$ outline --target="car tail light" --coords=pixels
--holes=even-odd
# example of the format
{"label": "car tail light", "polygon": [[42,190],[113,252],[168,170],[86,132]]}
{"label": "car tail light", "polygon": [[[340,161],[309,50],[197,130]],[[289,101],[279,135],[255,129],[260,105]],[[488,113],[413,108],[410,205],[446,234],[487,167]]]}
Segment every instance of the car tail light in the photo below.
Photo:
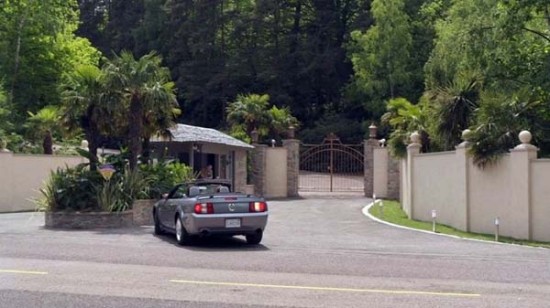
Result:
{"label": "car tail light", "polygon": [[194,212],[197,214],[213,214],[214,212],[214,208],[212,203],[197,203],[196,205],[195,203]]}
{"label": "car tail light", "polygon": [[266,212],[267,210],[267,203],[265,202],[250,202],[249,207],[249,212]]}

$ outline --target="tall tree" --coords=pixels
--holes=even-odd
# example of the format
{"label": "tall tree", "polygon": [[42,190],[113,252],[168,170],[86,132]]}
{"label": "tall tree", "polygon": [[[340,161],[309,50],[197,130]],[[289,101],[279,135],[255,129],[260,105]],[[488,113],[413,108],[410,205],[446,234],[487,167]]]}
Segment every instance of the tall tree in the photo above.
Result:
{"label": "tall tree", "polygon": [[[355,73],[353,81],[358,89],[366,95],[366,109],[375,111],[379,116],[386,100],[397,97],[410,95],[411,77],[411,70],[410,66],[411,58],[412,37],[409,16],[405,13],[404,0],[391,0],[387,1],[373,0],[372,9],[375,25],[364,33],[357,31],[351,33],[355,44],[352,48],[352,60]],[[408,97],[413,101],[417,98]]]}
{"label": "tall tree", "polygon": [[[438,22],[435,47],[426,66],[426,84],[430,92],[458,79],[467,71],[482,72],[483,90],[479,95],[479,106],[475,112],[469,112],[467,122],[474,133],[475,145],[473,151],[477,161],[481,165],[494,160],[499,154],[507,152],[513,143],[518,129],[531,129],[537,137],[535,143],[546,153],[550,147],[550,132],[542,127],[548,127],[549,111],[547,107],[550,96],[550,77],[545,73],[550,67],[550,56],[547,52],[550,48],[550,1],[539,1],[470,0],[453,2],[445,17]],[[433,117],[440,127],[448,126],[449,118],[443,117]],[[500,110],[503,116],[498,116],[491,110]]]}
{"label": "tall tree", "polygon": [[13,116],[15,121],[20,123],[24,121],[23,117],[29,111],[35,112],[44,106],[59,103],[59,94],[57,85],[66,73],[72,71],[74,63],[82,63],[98,56],[95,51],[86,40],[73,36],[78,24],[78,8],[75,0],[66,1],[52,0],[22,0],[20,1],[4,1],[0,9],[0,14],[2,21],[0,28],[0,75],[4,76],[8,90],[9,103],[14,108]]}
{"label": "tall tree", "polygon": [[101,130],[101,125],[106,126],[111,122],[106,113],[102,111],[104,103],[101,98],[106,90],[104,85],[103,76],[101,70],[95,66],[89,65],[78,67],[76,71],[68,77],[64,86],[62,111],[64,123],[68,129],[72,131],[82,129],[88,142],[88,146],[90,154],[90,170],[96,170],[98,161],[97,156],[97,152]]}
{"label": "tall tree", "polygon": [[161,57],[152,52],[136,60],[132,53],[124,50],[120,55],[115,56],[112,60],[107,61],[103,69],[105,74],[106,85],[110,97],[110,101],[125,108],[128,131],[128,138],[130,157],[130,166],[133,170],[137,165],[138,155],[140,155],[142,150],[142,138],[144,134],[144,119],[147,113],[151,110],[167,110],[171,111],[177,106],[174,85],[171,81],[169,70],[161,65]]}

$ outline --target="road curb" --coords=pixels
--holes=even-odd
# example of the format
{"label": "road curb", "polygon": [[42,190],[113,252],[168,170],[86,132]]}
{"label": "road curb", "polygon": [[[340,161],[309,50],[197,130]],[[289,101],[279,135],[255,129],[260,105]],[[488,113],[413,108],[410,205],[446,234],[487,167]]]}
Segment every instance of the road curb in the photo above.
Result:
{"label": "road curb", "polygon": [[362,210],[363,215],[376,222],[397,228],[414,231],[437,236],[441,236],[451,238],[463,240],[479,242],[487,244],[508,245],[536,249],[547,249],[549,248],[516,244],[512,243],[507,243],[490,241],[486,240],[467,238],[461,237],[459,236],[440,233],[435,233],[430,231],[412,228],[399,225],[382,220],[374,216],[369,213],[369,209],[374,205],[374,201],[365,206]]}

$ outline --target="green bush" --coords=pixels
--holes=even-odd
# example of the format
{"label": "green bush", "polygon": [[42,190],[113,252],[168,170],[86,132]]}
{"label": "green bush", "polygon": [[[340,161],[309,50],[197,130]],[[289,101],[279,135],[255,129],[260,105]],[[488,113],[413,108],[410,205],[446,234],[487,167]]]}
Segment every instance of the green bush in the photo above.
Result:
{"label": "green bush", "polygon": [[149,184],[147,191],[147,198],[152,199],[156,199],[161,198],[162,194],[168,192],[176,185],[180,183],[189,181],[195,179],[192,168],[184,164],[177,162],[173,162],[162,160],[158,162],[150,164],[142,164],[139,169],[143,176]]}
{"label": "green bush", "polygon": [[81,211],[95,211],[100,210],[97,199],[97,187],[101,185],[102,180],[101,175],[97,172],[91,172],[82,165],[74,168],[67,167],[58,169],[50,173],[50,177],[46,183],[45,187],[40,190],[44,198],[38,201],[40,209],[50,211],[62,211],[66,210]]}
{"label": "green bush", "polygon": [[98,206],[105,211],[116,212],[125,211],[132,208],[132,205],[135,199],[142,199],[147,197],[148,181],[139,171],[132,171],[125,169],[124,171],[115,173],[111,179],[102,181],[101,184],[96,187]]}

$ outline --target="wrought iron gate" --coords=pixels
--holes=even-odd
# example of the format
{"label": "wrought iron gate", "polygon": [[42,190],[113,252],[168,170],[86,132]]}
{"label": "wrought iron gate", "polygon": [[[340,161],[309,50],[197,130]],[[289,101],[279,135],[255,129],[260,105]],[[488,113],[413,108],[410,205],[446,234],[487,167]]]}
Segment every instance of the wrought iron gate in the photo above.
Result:
{"label": "wrought iron gate", "polygon": [[337,136],[333,134],[329,134],[321,144],[302,144],[300,147],[300,168],[299,187],[300,191],[333,192],[362,192],[364,189],[364,149],[363,144],[343,144]]}

